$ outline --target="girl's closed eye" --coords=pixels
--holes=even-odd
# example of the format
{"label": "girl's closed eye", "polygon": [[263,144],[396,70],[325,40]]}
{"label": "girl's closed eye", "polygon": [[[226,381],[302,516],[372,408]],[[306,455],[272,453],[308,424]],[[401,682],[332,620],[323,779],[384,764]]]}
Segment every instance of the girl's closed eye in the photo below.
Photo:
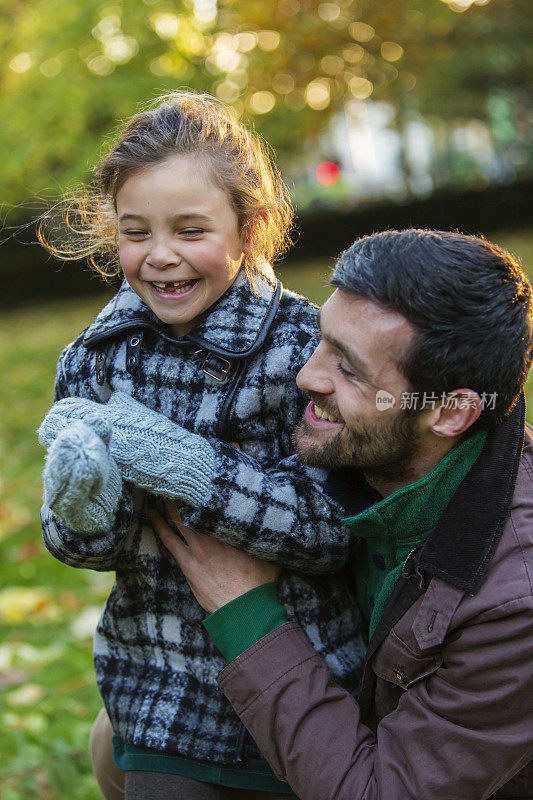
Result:
{"label": "girl's closed eye", "polygon": [[180,231],[180,235],[184,236],[191,239],[198,238],[202,236],[206,232],[202,229],[198,228],[188,228]]}
{"label": "girl's closed eye", "polygon": [[132,239],[141,238],[148,236],[148,231],[140,229],[128,229],[120,232],[125,236]]}

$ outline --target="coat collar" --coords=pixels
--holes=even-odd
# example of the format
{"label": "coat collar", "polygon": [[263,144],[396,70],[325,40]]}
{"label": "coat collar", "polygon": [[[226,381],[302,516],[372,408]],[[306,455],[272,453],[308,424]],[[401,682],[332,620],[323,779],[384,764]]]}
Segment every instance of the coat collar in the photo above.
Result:
{"label": "coat collar", "polygon": [[522,392],[514,409],[496,429],[489,431],[483,450],[462,482],[419,553],[418,563],[420,568],[470,594],[475,594],[481,585],[495,550],[500,540],[510,512],[525,438],[525,398]]}
{"label": "coat collar", "polygon": [[[455,492],[426,541],[409,560],[414,562],[417,567],[464,592],[475,594],[481,585],[510,513],[525,436],[525,399],[522,392],[514,408],[499,426],[488,432],[483,449]],[[357,515],[377,502],[361,473],[343,469],[331,472],[325,491],[345,506],[349,516]]]}
{"label": "coat collar", "polygon": [[164,338],[186,346],[197,346],[231,359],[237,359],[253,355],[262,345],[266,332],[279,304],[282,288],[280,282],[260,275],[252,288],[242,270],[233,284],[212,308],[207,317],[183,338],[174,338],[167,327],[125,282],[115,297],[106,305],[86,331],[83,342],[86,347],[92,348],[124,331],[149,328]]}
{"label": "coat collar", "polygon": [[355,515],[343,519],[343,523],[352,529],[357,536],[377,542],[380,550],[392,552],[408,548],[408,552],[421,543],[435,527],[453,495],[481,453],[487,436],[486,431],[481,431],[455,445],[437,464],[431,471],[418,480],[401,488]]}

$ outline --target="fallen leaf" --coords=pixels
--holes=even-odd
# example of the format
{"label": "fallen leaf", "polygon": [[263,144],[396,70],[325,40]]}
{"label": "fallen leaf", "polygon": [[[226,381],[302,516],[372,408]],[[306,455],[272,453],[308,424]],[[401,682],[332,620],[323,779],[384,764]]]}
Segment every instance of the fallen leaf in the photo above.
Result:
{"label": "fallen leaf", "polygon": [[21,683],[28,679],[28,673],[22,670],[12,669],[0,670],[0,689],[7,687],[11,685]]}
{"label": "fallen leaf", "polygon": [[63,643],[58,643],[42,648],[38,648],[32,645],[22,642],[12,641],[0,645],[0,670],[7,670],[26,665],[45,665],[54,661],[60,658],[65,654],[66,647]]}
{"label": "fallen leaf", "polygon": [[36,734],[42,733],[47,728],[47,721],[44,715],[35,713],[24,715],[22,715],[9,712],[2,715],[1,722],[9,729],[17,729],[24,730]]}
{"label": "fallen leaf", "polygon": [[60,599],[61,607],[70,612],[76,611],[80,608],[81,602],[80,598],[71,591],[66,590],[61,592]]}
{"label": "fallen leaf", "polygon": [[9,624],[16,624],[37,619],[44,619],[51,621],[58,619],[60,612],[50,593],[44,588],[11,587],[0,592],[0,619]]}
{"label": "fallen leaf", "polygon": [[40,684],[32,683],[28,683],[8,693],[6,697],[7,704],[11,706],[25,706],[32,705],[42,699],[46,694],[45,690]]}
{"label": "fallen leaf", "polygon": [[5,503],[0,506],[0,540],[1,540],[12,534],[17,532],[30,522],[31,516],[28,510],[20,507]]}
{"label": "fallen leaf", "polygon": [[41,551],[40,545],[37,541],[29,540],[21,545],[16,552],[16,557],[18,561],[29,561],[39,555]]}
{"label": "fallen leaf", "polygon": [[86,608],[75,618],[70,627],[72,635],[77,639],[88,639],[92,638],[101,615],[101,608],[96,606],[91,606]]}

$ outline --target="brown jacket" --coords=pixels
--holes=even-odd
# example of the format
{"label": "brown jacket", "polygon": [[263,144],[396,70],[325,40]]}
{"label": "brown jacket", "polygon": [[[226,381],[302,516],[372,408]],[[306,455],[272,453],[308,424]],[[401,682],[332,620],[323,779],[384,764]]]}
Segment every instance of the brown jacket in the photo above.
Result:
{"label": "brown jacket", "polygon": [[482,452],[423,547],[409,559],[370,642],[359,702],[336,686],[327,667],[297,625],[291,622],[273,631],[230,663],[220,674],[219,683],[279,777],[287,780],[302,800],[468,800],[533,798],[533,439],[528,429],[524,447],[524,403],[522,398],[512,414],[489,436]]}

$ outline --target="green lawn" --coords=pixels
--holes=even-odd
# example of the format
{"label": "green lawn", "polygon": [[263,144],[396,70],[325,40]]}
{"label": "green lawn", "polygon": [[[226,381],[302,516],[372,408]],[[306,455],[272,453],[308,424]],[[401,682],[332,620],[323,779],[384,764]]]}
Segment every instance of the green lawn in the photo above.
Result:
{"label": "green lawn", "polygon": [[[87,751],[89,730],[100,704],[94,682],[91,655],[91,634],[98,614],[110,587],[110,576],[67,568],[48,555],[41,543],[38,513],[41,492],[40,475],[43,454],[36,441],[35,431],[51,402],[55,362],[62,347],[93,318],[106,296],[60,303],[7,313],[0,317],[0,408],[0,495],[0,737],[2,800],[97,800],[100,796],[90,770]],[[328,296],[327,277],[331,264],[323,261],[279,270],[284,283],[320,302]],[[533,236],[525,233],[503,234],[492,238],[515,252],[533,269]]]}

